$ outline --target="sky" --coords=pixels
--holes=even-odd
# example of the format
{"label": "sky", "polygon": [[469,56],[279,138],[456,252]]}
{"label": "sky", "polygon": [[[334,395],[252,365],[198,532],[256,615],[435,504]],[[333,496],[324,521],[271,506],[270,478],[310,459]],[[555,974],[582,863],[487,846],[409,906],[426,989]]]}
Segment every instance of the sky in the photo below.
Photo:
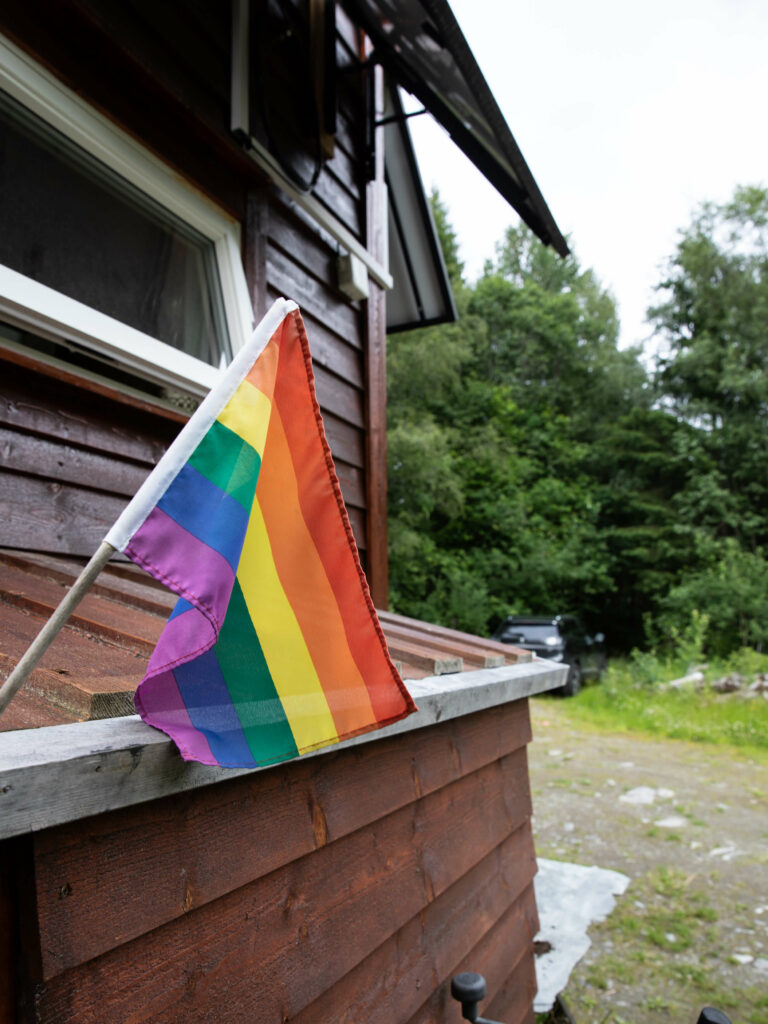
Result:
{"label": "sky", "polygon": [[[768,0],[645,0],[640,4],[609,0],[450,0],[451,8],[561,231],[568,236],[582,267],[591,268],[617,301],[622,325],[621,347],[641,343],[652,334],[644,318],[666,259],[673,253],[678,235],[701,200],[727,201],[738,184],[768,184]],[[425,187],[438,187],[460,244],[467,279],[475,280],[508,225],[519,222],[516,214],[428,115],[409,120]]]}

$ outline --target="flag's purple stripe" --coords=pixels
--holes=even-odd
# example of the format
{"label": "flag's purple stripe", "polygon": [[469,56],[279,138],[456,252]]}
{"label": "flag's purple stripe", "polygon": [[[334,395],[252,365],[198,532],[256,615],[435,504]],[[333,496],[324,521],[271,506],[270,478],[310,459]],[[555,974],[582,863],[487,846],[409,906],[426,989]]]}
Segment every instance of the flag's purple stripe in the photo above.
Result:
{"label": "flag's purple stripe", "polygon": [[206,736],[212,753],[221,766],[255,766],[256,762],[246,739],[238,716],[234,707],[214,649],[193,660],[177,667],[173,673],[193,725]]}
{"label": "flag's purple stripe", "polygon": [[183,466],[157,506],[190,533],[218,552],[229,562],[233,571],[237,570],[248,521],[248,513],[240,502],[224,491],[188,463]]}
{"label": "flag's purple stripe", "polygon": [[136,707],[143,720],[160,729],[172,738],[186,760],[193,759],[205,764],[213,764],[217,763],[205,736],[196,730],[184,704],[172,671],[168,671],[140,683],[134,699]]}
{"label": "flag's purple stripe", "polygon": [[173,614],[166,624],[148,664],[146,673],[147,677],[195,657],[203,653],[215,644],[217,635],[208,619],[191,605],[187,610],[177,615]]}
{"label": "flag's purple stripe", "polygon": [[177,522],[158,508],[154,508],[126,546],[125,554],[178,594],[205,610],[220,630],[224,620],[234,581],[235,574],[230,565],[221,555],[180,526]]}

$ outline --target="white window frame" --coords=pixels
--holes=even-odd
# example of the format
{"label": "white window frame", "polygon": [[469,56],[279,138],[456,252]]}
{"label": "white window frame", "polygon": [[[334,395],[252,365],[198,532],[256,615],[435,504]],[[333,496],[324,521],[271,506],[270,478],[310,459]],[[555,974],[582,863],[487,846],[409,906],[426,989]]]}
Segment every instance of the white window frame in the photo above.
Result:
{"label": "white window frame", "polygon": [[[240,224],[120,128],[80,98],[6,38],[0,35],[0,89],[113,171],[124,178],[213,243],[228,333],[233,355],[243,346],[253,330],[253,314],[240,253]],[[115,359],[138,375],[198,395],[204,395],[218,378],[218,369],[169,345],[0,264],[0,317],[46,338],[66,340]]]}

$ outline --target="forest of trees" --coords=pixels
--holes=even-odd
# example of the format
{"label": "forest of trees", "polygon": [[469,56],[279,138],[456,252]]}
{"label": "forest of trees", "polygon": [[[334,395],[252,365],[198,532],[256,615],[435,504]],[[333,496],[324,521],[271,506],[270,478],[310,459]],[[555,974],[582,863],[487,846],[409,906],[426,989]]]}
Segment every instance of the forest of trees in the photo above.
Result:
{"label": "forest of trees", "polygon": [[465,282],[456,239],[439,196],[433,195],[433,209],[459,313],[457,323],[390,336],[388,360],[390,579],[392,609],[485,635],[509,612],[545,614],[579,611],[590,628],[603,630],[613,651],[629,651],[705,626],[707,651],[720,655],[742,645],[768,647],[768,189],[739,188],[730,203],[701,205],[668,261],[648,317],[654,330],[653,361],[637,349],[618,349],[619,324],[613,298],[573,254],[563,261],[522,226],[509,228],[477,283]]}

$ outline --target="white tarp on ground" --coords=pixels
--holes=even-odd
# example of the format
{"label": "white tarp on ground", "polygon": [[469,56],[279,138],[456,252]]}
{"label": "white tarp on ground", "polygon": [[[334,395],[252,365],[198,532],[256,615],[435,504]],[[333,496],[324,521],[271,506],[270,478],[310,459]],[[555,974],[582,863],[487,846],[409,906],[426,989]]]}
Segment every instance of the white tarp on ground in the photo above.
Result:
{"label": "white tarp on ground", "polygon": [[551,943],[551,949],[536,958],[538,992],[534,1002],[534,1012],[547,1012],[553,1006],[556,996],[564,990],[572,969],[592,944],[586,932],[591,924],[604,920],[615,907],[615,897],[624,893],[630,880],[626,875],[611,870],[543,859],[538,859],[538,872],[534,883],[541,928],[536,940]]}

